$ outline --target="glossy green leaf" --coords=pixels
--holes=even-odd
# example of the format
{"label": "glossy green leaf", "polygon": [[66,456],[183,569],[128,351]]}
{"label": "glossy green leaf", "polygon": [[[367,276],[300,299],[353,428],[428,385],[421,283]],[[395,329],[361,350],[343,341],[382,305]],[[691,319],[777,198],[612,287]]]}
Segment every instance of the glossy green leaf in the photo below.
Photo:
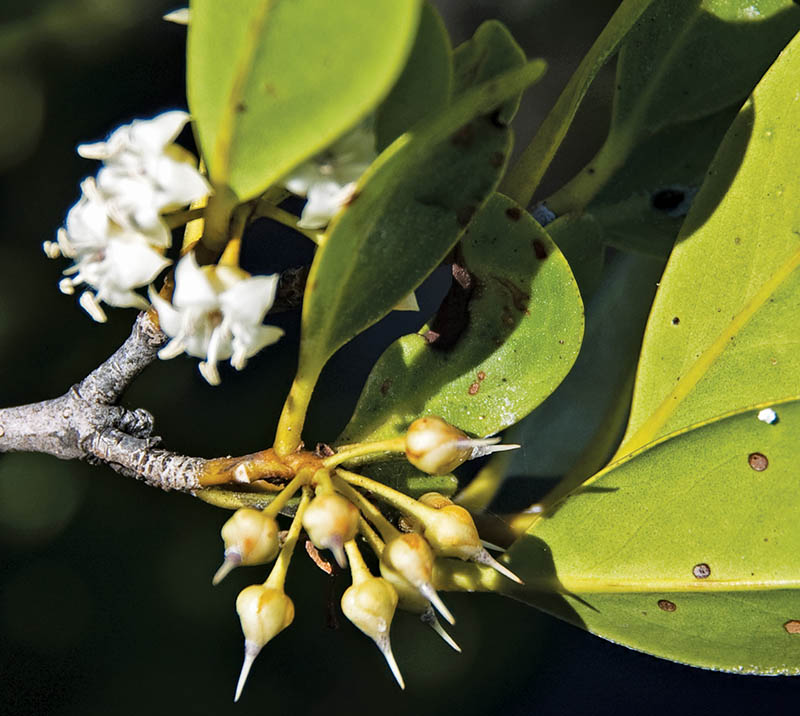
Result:
{"label": "glossy green leaf", "polygon": [[380,152],[399,136],[426,117],[434,115],[449,103],[453,81],[453,59],[449,36],[439,13],[429,2],[424,2],[416,38],[406,65],[392,90],[378,108],[375,120],[376,146]]}
{"label": "glossy green leaf", "polygon": [[514,590],[509,584],[496,585],[519,598],[558,613],[594,633],[621,644],[680,662],[739,673],[800,674],[800,532],[797,528],[800,494],[797,488],[797,446],[800,442],[800,403],[796,399],[774,406],[780,419],[774,425],[758,421],[756,408],[678,433],[600,473],[549,513],[538,519],[510,551],[510,567],[526,581],[526,588]]}
{"label": "glossy green leaf", "polygon": [[784,46],[800,28],[800,8],[790,0],[660,0],[653,4],[628,36],[619,56],[612,134],[644,136],[671,124],[697,119],[743,101]]}
{"label": "glossy green leaf", "polygon": [[[576,468],[580,458],[584,458],[577,480],[581,481],[604,465],[621,437],[630,403],[634,372],[648,314],[664,264],[661,260],[635,255],[614,256],[603,273],[600,288],[586,303],[586,331],[575,366],[551,396],[517,427],[513,440],[522,443],[524,449],[514,452],[508,474],[529,477],[556,477],[565,475]],[[559,220],[548,226],[558,229]],[[590,449],[595,453],[590,456],[585,453]]]}
{"label": "glossy green leaf", "polygon": [[800,153],[800,103],[797,99],[797,78],[800,74],[800,34],[769,70],[729,130],[710,169],[709,176],[693,204],[666,269],[648,323],[639,366],[630,421],[619,454],[632,451],[658,437],[694,423],[753,404],[779,400],[797,392],[800,372],[800,217],[798,157]]}
{"label": "glossy green leaf", "polygon": [[379,11],[371,0],[336,2],[325,0],[240,0],[236,2],[192,0],[187,53],[187,95],[205,165],[216,188],[229,187],[242,202],[260,193],[303,160],[321,150],[368,113],[389,90],[402,69],[415,35],[421,4],[416,0],[384,0]]}
{"label": "glossy green leaf", "polygon": [[525,149],[517,162],[508,173],[501,186],[501,190],[522,205],[529,203],[566,134],[588,89],[599,71],[617,50],[620,44],[653,0],[623,0],[602,32],[584,57],[555,104],[542,123],[533,139]]}
{"label": "glossy green leaf", "polygon": [[303,333],[300,352],[300,373],[305,376],[315,375],[340,346],[387,314],[396,304],[421,283],[449,252],[471,219],[496,186],[511,148],[511,132],[493,114],[499,104],[542,76],[545,63],[536,60],[468,91],[444,112],[401,137],[381,155],[362,178],[350,205],[335,217],[312,265],[303,304]]}
{"label": "glossy green leaf", "polygon": [[[457,95],[510,69],[524,65],[525,61],[525,54],[506,27],[498,21],[490,20],[479,26],[472,38],[457,47],[454,54],[454,93]],[[500,117],[505,123],[510,123],[518,108],[522,93],[518,93],[504,102]]]}
{"label": "glossy green leaf", "polygon": [[564,258],[543,229],[529,215],[505,197],[496,194],[476,217],[461,242],[459,263],[469,274],[461,270],[437,317],[417,334],[405,335],[388,348],[372,370],[352,418],[339,440],[344,442],[387,438],[402,434],[410,422],[421,415],[436,414],[473,435],[490,435],[517,422],[551,393],[569,371],[577,355],[583,331],[582,306],[577,286]]}
{"label": "glossy green leaf", "polygon": [[[618,60],[614,109],[610,131],[605,143],[586,168],[548,200],[548,206],[558,214],[582,210],[626,163],[632,152],[651,136],[669,127],[711,116],[727,108],[738,108],[784,46],[800,28],[800,8],[790,0],[661,0],[652,4],[626,39]],[[628,222],[635,222],[637,203],[621,208],[629,214]],[[667,134],[664,139],[668,142],[675,136]]]}
{"label": "glossy green leaf", "polygon": [[713,115],[696,121],[669,127],[644,141],[634,150],[623,167],[616,173],[591,202],[586,211],[597,223],[604,243],[624,250],[667,258],[693,200],[707,173],[709,165],[738,110],[726,109]]}

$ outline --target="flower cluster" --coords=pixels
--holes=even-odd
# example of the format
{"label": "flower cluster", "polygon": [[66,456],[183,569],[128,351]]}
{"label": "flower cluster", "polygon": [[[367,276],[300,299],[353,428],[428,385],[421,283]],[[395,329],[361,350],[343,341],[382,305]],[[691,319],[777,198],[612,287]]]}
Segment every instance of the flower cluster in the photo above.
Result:
{"label": "flower cluster", "polygon": [[103,165],[96,178],[87,178],[81,183],[82,197],[68,212],[65,226],[57,233],[57,241],[44,243],[45,254],[54,259],[63,254],[74,262],[59,285],[63,293],[72,294],[78,284],[87,286],[80,298],[80,305],[97,321],[106,321],[106,316],[100,304],[123,307],[147,308],[148,302],[133,289],[149,284],[170,262],[162,254],[171,245],[171,233],[162,215],[208,195],[210,187],[196,167],[196,161],[190,153],[173,143],[190,117],[183,111],[170,111],[149,120],[137,120],[114,131],[106,142],[80,145],[77,152],[85,158],[101,160]]}
{"label": "flower cluster", "polygon": [[240,268],[223,265],[199,267],[191,251],[179,261],[175,271],[175,288],[171,303],[160,297],[151,287],[150,298],[158,314],[161,328],[172,340],[158,353],[161,359],[170,359],[184,352],[192,356],[206,359],[199,364],[200,373],[213,386],[221,382],[216,362],[230,358],[234,368],[242,370],[248,359],[263,348],[277,341],[284,334],[280,328],[262,325],[263,318],[273,303],[279,278],[277,274],[266,276],[251,276]]}

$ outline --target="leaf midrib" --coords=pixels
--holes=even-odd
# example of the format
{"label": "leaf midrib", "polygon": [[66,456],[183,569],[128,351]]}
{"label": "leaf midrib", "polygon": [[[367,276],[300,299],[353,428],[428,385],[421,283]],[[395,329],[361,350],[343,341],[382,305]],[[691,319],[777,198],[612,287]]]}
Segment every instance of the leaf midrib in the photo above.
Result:
{"label": "leaf midrib", "polygon": [[244,42],[241,47],[241,52],[233,74],[233,79],[220,121],[213,153],[213,168],[215,172],[212,178],[217,185],[227,185],[230,175],[230,161],[235,132],[237,110],[244,94],[244,89],[253,67],[253,59],[260,45],[260,41],[271,10],[280,0],[263,0],[260,7],[249,20]]}
{"label": "leaf midrib", "polygon": [[575,577],[559,574],[559,584],[565,591],[578,594],[627,593],[666,593],[689,592],[693,593],[716,592],[791,590],[800,589],[800,577],[793,579],[772,579],[768,580],[746,579],[719,580],[709,579],[619,579],[610,579],[591,577]]}
{"label": "leaf midrib", "polygon": [[735,336],[786,280],[800,264],[800,248],[779,267],[770,279],[765,282],[756,293],[709,346],[703,352],[672,391],[670,391],[656,409],[635,433],[621,444],[611,461],[612,462],[643,447],[655,439],[659,430],[696,386],[717,359],[729,345],[731,337]]}

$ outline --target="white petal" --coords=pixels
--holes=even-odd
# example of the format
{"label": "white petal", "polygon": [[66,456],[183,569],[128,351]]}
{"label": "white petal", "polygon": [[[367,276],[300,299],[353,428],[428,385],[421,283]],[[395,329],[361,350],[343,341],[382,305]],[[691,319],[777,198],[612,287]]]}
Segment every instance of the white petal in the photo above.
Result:
{"label": "white petal", "polygon": [[188,7],[175,10],[164,15],[162,19],[166,21],[181,25],[188,25],[190,21],[190,10]]}
{"label": "white petal", "polygon": [[178,335],[181,329],[181,314],[167,301],[163,298],[151,287],[148,293],[150,300],[157,312],[161,329],[169,337],[174,338]]}
{"label": "white petal", "polygon": [[113,283],[122,288],[132,288],[142,286],[152,282],[155,277],[172,262],[148,246],[144,241],[124,239],[112,239],[109,243],[106,253],[106,260],[109,264],[109,272],[113,277]]}
{"label": "white petal", "polygon": [[193,252],[189,252],[179,261],[175,270],[175,289],[173,297],[173,303],[178,309],[193,308],[212,310],[216,309],[219,305],[217,292],[205,272],[198,266]]}
{"label": "white petal", "polygon": [[219,301],[225,316],[233,322],[257,325],[262,322],[266,313],[273,304],[279,280],[279,274],[273,274],[268,276],[255,276],[240,281],[219,295]]}
{"label": "white petal", "polygon": [[199,362],[198,367],[200,372],[203,377],[210,385],[215,386],[219,385],[221,381],[219,373],[216,364],[211,364],[204,362]]}
{"label": "white petal", "polygon": [[274,326],[258,326],[256,330],[250,335],[246,341],[242,340],[241,336],[234,332],[233,343],[233,354],[231,363],[236,370],[241,370],[245,367],[247,360],[265,347],[278,341],[284,334],[283,330]]}
{"label": "white petal", "polygon": [[160,153],[169,144],[173,142],[190,118],[185,111],[174,110],[160,114],[148,120],[135,120],[130,126],[130,132],[131,142],[138,151],[144,154],[151,154]]}
{"label": "white petal", "polygon": [[308,193],[308,200],[302,212],[301,218],[297,223],[298,227],[308,229],[319,229],[327,225],[332,217],[336,214],[352,195],[355,185],[351,184],[343,187],[333,181],[318,182],[310,187]]}

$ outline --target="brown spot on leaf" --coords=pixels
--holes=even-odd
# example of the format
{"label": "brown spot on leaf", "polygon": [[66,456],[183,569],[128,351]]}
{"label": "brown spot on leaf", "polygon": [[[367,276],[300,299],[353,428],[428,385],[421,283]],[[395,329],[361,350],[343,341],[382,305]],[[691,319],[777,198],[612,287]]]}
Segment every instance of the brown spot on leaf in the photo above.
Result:
{"label": "brown spot on leaf", "polygon": [[734,244],[738,245],[741,244],[741,238],[739,237],[735,237],[734,240]]}
{"label": "brown spot on leaf", "polygon": [[438,332],[432,330],[428,330],[423,336],[427,343],[433,344],[439,339],[440,335]]}
{"label": "brown spot on leaf", "polygon": [[483,381],[486,377],[486,373],[483,371],[479,371],[477,375],[477,377],[479,381]]}
{"label": "brown spot on leaf", "polygon": [[532,245],[537,259],[542,260],[546,259],[548,255],[547,250],[543,242],[537,238],[532,241]]}
{"label": "brown spot on leaf", "polygon": [[235,111],[238,113],[243,113],[247,111],[247,105],[244,101],[237,103],[235,106]]}
{"label": "brown spot on leaf", "polygon": [[456,256],[451,267],[452,279],[450,289],[445,297],[432,321],[430,330],[424,335],[425,339],[433,348],[441,350],[448,350],[454,346],[469,323],[469,312],[468,305],[472,295],[477,286],[474,278],[467,268],[459,262],[460,258]]}
{"label": "brown spot on leaf", "polygon": [[760,472],[767,469],[769,463],[767,457],[761,453],[755,452],[748,455],[748,463],[753,470]]}
{"label": "brown spot on leaf", "polygon": [[783,626],[786,632],[790,634],[800,634],[800,620],[790,620],[785,622]]}
{"label": "brown spot on leaf", "polygon": [[657,602],[659,608],[663,611],[668,612],[672,612],[676,611],[677,607],[675,603],[665,599],[662,599]]}
{"label": "brown spot on leaf", "polygon": [[505,212],[510,219],[514,221],[518,221],[521,217],[522,213],[519,207],[513,206],[515,207],[509,207]]}
{"label": "brown spot on leaf", "polygon": [[480,384],[477,380],[470,385],[470,386],[468,390],[469,395],[475,395],[479,392],[480,388]]}
{"label": "brown spot on leaf", "polygon": [[673,317],[671,321],[672,325],[679,325],[680,323],[680,318],[676,316],[677,317]]}
{"label": "brown spot on leaf", "polygon": [[509,292],[514,306],[517,310],[529,316],[528,305],[530,301],[530,295],[521,289],[512,281],[503,277],[497,276],[492,277]]}
{"label": "brown spot on leaf", "polygon": [[710,577],[711,571],[709,565],[705,563],[700,563],[693,566],[692,572],[695,578],[700,579],[704,579]]}
{"label": "brown spot on leaf", "polygon": [[474,137],[474,129],[472,124],[465,124],[451,136],[451,143],[456,146],[463,147],[468,147],[472,144]]}
{"label": "brown spot on leaf", "polygon": [[382,383],[380,387],[380,392],[384,397],[388,393],[392,383],[392,379],[386,378]]}

